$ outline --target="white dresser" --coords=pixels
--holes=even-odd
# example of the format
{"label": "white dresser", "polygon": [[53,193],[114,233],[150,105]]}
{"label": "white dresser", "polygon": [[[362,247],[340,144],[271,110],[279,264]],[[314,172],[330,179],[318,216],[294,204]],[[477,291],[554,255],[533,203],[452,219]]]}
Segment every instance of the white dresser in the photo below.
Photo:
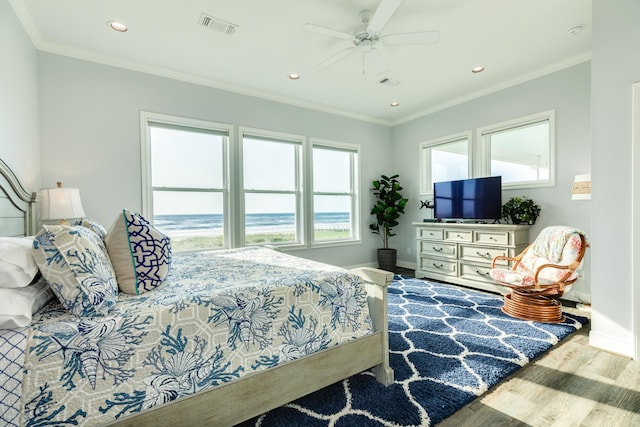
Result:
{"label": "white dresser", "polygon": [[494,292],[506,293],[508,288],[496,285],[489,275],[492,259],[499,254],[512,257],[520,253],[529,244],[529,225],[458,223],[443,223],[413,222],[417,232],[417,262],[415,274],[416,278],[429,278]]}

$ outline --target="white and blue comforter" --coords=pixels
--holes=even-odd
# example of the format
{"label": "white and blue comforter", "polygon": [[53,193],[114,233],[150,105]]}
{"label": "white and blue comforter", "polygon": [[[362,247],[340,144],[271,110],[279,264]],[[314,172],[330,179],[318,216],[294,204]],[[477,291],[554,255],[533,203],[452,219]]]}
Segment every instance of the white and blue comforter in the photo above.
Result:
{"label": "white and blue comforter", "polygon": [[342,269],[288,255],[267,248],[249,248],[228,251],[174,255],[172,271],[160,288],[139,296],[121,294],[116,305],[106,317],[80,318],[68,313],[58,304],[51,304],[35,316],[26,345],[22,394],[23,424],[27,426],[80,424],[91,425],[108,423],[122,416],[171,401],[241,377],[371,333],[372,328],[366,301],[366,292],[360,280]]}

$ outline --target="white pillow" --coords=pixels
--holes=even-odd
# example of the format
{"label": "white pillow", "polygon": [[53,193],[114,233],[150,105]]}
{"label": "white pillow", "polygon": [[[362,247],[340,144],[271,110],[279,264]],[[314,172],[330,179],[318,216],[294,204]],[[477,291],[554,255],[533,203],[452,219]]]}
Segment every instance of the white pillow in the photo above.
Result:
{"label": "white pillow", "polygon": [[38,268],[32,253],[32,247],[33,237],[0,237],[0,288],[19,288],[28,286],[33,280],[38,272]]}
{"label": "white pillow", "polygon": [[11,289],[0,288],[0,329],[7,329],[27,326],[31,323],[32,315],[54,298],[53,292],[44,278],[41,275],[38,280],[33,284],[29,286],[21,288]]}

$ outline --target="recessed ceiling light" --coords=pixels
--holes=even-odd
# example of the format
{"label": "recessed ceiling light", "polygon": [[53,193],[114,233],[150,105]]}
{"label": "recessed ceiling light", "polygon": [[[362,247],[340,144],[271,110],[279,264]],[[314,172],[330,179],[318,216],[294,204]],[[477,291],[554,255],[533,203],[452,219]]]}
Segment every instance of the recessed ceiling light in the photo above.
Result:
{"label": "recessed ceiling light", "polygon": [[296,73],[292,73],[288,75],[289,79],[294,80],[298,80],[300,77],[300,75]]}
{"label": "recessed ceiling light", "polygon": [[482,66],[477,66],[472,69],[472,73],[479,73],[483,71],[484,71],[485,68]]}
{"label": "recessed ceiling light", "polygon": [[395,107],[399,106],[400,104],[399,102],[395,101],[393,102],[391,102],[390,106]]}
{"label": "recessed ceiling light", "polygon": [[121,32],[126,32],[127,30],[127,26],[124,24],[120,22],[116,21],[109,21],[106,23],[110,26],[109,27],[116,31]]}

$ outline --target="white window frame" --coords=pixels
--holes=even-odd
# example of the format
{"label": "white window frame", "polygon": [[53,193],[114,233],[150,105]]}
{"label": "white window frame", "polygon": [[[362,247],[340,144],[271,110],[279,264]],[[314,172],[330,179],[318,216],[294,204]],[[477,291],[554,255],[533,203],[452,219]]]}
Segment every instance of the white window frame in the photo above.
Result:
{"label": "white window frame", "polygon": [[473,177],[473,165],[474,153],[472,150],[472,130],[461,132],[423,142],[419,144],[419,161],[420,183],[420,196],[433,196],[433,183],[431,177],[431,149],[438,146],[466,140],[467,141],[468,175],[469,178]]}
{"label": "white window frame", "polygon": [[491,155],[490,136],[493,134],[544,122],[548,122],[549,134],[548,138],[549,150],[549,179],[508,183],[503,182],[502,186],[504,190],[509,189],[517,189],[555,186],[555,110],[550,110],[478,128],[476,137],[479,144],[479,176],[490,176],[491,172]]}
{"label": "white window frame", "polygon": [[164,187],[152,187],[151,139],[150,130],[153,123],[171,126],[178,128],[201,130],[227,134],[227,142],[223,147],[223,187],[219,189],[208,189],[217,192],[221,192],[223,197],[223,248],[234,247],[235,243],[231,228],[231,220],[233,213],[233,200],[232,181],[229,176],[230,166],[233,160],[231,143],[234,139],[233,126],[224,124],[157,113],[141,111],[140,116],[141,138],[141,161],[142,203],[142,215],[153,223],[153,191],[167,191],[172,190],[201,192],[209,190],[201,188],[188,188],[172,189]]}
{"label": "white window frame", "polygon": [[[308,226],[306,231],[312,246],[318,247],[325,246],[348,245],[361,242],[361,199],[360,195],[361,171],[361,149],[360,145],[314,138],[310,138],[308,149],[307,178],[310,188],[308,192],[307,205],[309,208],[306,213]],[[314,200],[314,195],[330,195],[351,196],[351,223],[352,237],[347,239],[315,241]],[[349,191],[345,193],[331,192],[316,192],[313,180],[313,148],[315,147],[351,153],[350,176]]]}
{"label": "white window frame", "polygon": [[[248,127],[237,127],[233,125],[144,111],[140,111],[141,147],[141,172],[142,214],[153,223],[153,195],[158,189],[151,186],[152,176],[150,127],[155,123],[179,128],[209,131],[228,135],[223,150],[223,189],[181,188],[177,189],[161,188],[161,190],[197,191],[223,191],[223,219],[224,249],[245,246],[245,223],[243,153],[243,135],[283,142],[298,144],[296,172],[296,228],[297,242],[277,244],[283,249],[292,250],[313,247],[341,246],[361,243],[362,228],[361,171],[361,145],[326,140],[298,135]],[[352,229],[352,238],[314,242],[313,171],[313,146],[354,152],[351,176]]]}
{"label": "white window frame", "polygon": [[[237,164],[238,174],[237,178],[238,188],[237,205],[238,209],[236,235],[238,243],[242,246],[246,246],[245,237],[245,193],[282,194],[294,194],[296,199],[296,234],[298,238],[295,242],[279,243],[270,243],[270,245],[290,248],[305,247],[307,239],[305,231],[305,198],[304,156],[306,137],[299,135],[272,131],[248,127],[239,127],[238,160]],[[296,146],[295,189],[291,191],[250,189],[246,191],[244,187],[244,177],[243,142],[245,136],[282,143],[289,143]]]}

